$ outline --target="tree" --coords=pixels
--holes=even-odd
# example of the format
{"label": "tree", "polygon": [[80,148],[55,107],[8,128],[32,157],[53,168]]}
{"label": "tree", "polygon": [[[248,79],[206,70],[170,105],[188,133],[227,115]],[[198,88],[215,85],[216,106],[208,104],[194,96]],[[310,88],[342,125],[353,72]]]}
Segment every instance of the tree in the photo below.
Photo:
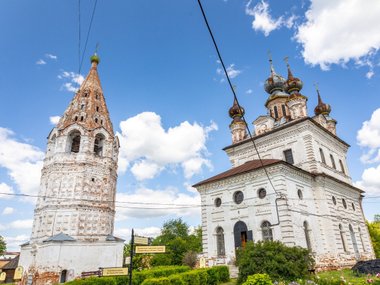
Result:
{"label": "tree", "polygon": [[166,254],[155,254],[152,260],[152,265],[179,265],[183,264],[183,260],[186,253],[190,251],[198,253],[202,251],[202,235],[200,226],[197,228],[194,233],[190,234],[189,231],[189,226],[180,218],[176,219],[173,219],[165,222],[161,230],[161,235],[157,236],[153,241],[153,245],[166,245]]}
{"label": "tree", "polygon": [[6,250],[6,243],[3,237],[1,235],[0,237],[0,255],[4,254],[4,253]]}
{"label": "tree", "polygon": [[239,268],[239,275],[237,284],[241,284],[246,280],[249,275],[260,273],[266,273],[274,280],[287,280],[292,281],[307,276],[308,270],[313,268],[314,264],[313,258],[308,250],[300,247],[289,247],[278,241],[261,241],[257,242],[248,242],[244,249],[238,250],[237,255],[237,264]]}
{"label": "tree", "polygon": [[380,215],[375,215],[375,218],[374,222],[368,222],[367,220],[367,225],[369,232],[371,240],[375,254],[376,258],[380,258],[380,218],[378,221],[376,218]]}

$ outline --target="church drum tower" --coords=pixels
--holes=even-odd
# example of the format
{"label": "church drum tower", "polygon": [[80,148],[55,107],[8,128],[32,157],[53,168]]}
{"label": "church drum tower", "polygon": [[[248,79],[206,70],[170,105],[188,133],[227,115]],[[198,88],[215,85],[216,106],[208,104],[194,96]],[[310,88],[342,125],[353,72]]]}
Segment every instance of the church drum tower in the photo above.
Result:
{"label": "church drum tower", "polygon": [[90,71],[55,128],[50,133],[48,137],[47,149],[42,170],[39,194],[34,213],[33,227],[30,241],[21,246],[20,264],[24,269],[23,285],[32,280],[33,285],[51,284],[68,281],[80,276],[82,272],[97,270],[101,267],[122,267],[124,241],[113,236],[114,227],[115,201],[117,177],[117,164],[119,148],[119,139],[115,136],[98,75],[97,68],[100,58],[95,54],[91,59],[91,67]]}

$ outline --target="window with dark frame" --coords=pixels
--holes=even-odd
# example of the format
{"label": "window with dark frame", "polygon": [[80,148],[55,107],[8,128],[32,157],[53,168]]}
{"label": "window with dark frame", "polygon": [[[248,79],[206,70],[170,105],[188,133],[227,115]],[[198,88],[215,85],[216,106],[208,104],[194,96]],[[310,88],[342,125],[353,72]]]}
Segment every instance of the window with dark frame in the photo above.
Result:
{"label": "window with dark frame", "polygon": [[265,221],[261,224],[262,236],[263,241],[272,241],[273,239],[273,233],[271,227],[271,225],[269,221]]}
{"label": "window with dark frame", "polygon": [[345,171],[342,160],[339,160],[340,165],[342,173],[345,174]]}
{"label": "window with dark frame", "polygon": [[261,200],[262,199],[266,197],[266,190],[263,188],[262,188],[258,190],[258,196]]}
{"label": "window with dark frame", "polygon": [[217,197],[214,201],[214,205],[217,207],[220,207],[222,202],[221,198]]}
{"label": "window with dark frame", "polygon": [[277,120],[278,116],[278,113],[277,106],[274,106],[274,110],[273,108],[274,112],[274,116]]}
{"label": "window with dark frame", "polygon": [[217,247],[217,255],[218,257],[226,255],[225,254],[225,248],[224,235],[224,231],[222,227],[218,227],[216,231]]}
{"label": "window with dark frame", "polygon": [[332,165],[333,168],[336,169],[336,166],[334,158],[332,154],[330,154],[330,157]]}
{"label": "window with dark frame", "polygon": [[244,199],[244,195],[242,191],[238,191],[234,193],[233,198],[235,203],[238,204],[242,203],[242,202]]}
{"label": "window with dark frame", "polygon": [[286,110],[285,105],[281,105],[282,109],[283,116],[286,116]]}
{"label": "window with dark frame", "polygon": [[319,148],[320,155],[322,163],[325,164],[326,164],[326,162],[323,150],[322,148]]}
{"label": "window with dark frame", "polygon": [[291,149],[288,149],[283,152],[284,153],[285,161],[290,164],[294,164],[294,161],[292,151]]}

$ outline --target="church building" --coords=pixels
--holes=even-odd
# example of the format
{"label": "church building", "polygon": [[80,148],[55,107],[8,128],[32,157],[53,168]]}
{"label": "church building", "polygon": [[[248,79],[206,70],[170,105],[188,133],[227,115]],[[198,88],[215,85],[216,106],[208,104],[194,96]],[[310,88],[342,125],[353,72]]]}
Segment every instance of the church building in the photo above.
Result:
{"label": "church building", "polygon": [[335,134],[337,121],[330,116],[331,107],[322,101],[318,90],[318,104],[314,110],[314,116],[308,117],[307,104],[308,98],[300,93],[303,83],[299,78],[295,77],[287,63],[288,74],[287,79],[276,73],[271,60],[270,76],[265,82],[265,90],[269,95],[266,101],[267,115],[259,116],[253,123],[255,131],[250,139],[244,117],[244,109],[235,101],[229,112],[232,121],[230,125],[233,143],[223,149],[229,157],[232,167],[228,170],[194,185],[200,194],[203,237],[203,251],[210,264],[231,263],[235,258],[235,248],[244,247],[247,241],[278,240],[289,246],[299,246],[309,249],[316,261],[316,269],[328,269],[353,265],[359,260],[373,259],[374,255],[362,208],[363,191],[353,185],[347,165],[347,153],[349,145]]}
{"label": "church building", "polygon": [[119,142],[114,132],[98,75],[97,67],[99,63],[99,57],[95,54],[91,59],[91,67],[90,71],[61,118],[57,125],[48,136],[46,155],[43,164],[38,200],[35,208],[32,232],[30,241],[22,245],[19,265],[23,266],[24,270],[23,284],[31,284],[36,285],[62,283],[80,276],[82,272],[96,271],[103,267],[122,267],[124,241],[113,236],[114,226],[116,186],[117,180],[117,168],[119,148]]}

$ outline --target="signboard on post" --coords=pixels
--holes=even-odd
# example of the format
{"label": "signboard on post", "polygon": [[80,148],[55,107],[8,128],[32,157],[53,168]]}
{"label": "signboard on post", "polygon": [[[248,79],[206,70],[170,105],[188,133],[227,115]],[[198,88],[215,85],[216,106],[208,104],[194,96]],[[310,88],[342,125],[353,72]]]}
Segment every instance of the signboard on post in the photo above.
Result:
{"label": "signboard on post", "polygon": [[165,253],[166,251],[166,250],[165,246],[136,246],[136,253]]}
{"label": "signboard on post", "polygon": [[94,276],[99,276],[101,275],[101,271],[99,270],[97,271],[93,271],[83,272],[81,273],[81,277],[84,278]]}
{"label": "signboard on post", "polygon": [[23,273],[23,267],[21,266],[19,266],[15,269],[14,278],[12,279],[17,280],[21,280]]}
{"label": "signboard on post", "polygon": [[4,282],[6,278],[6,273],[5,272],[1,272],[0,275],[0,282]]}
{"label": "signboard on post", "polygon": [[102,276],[115,276],[128,275],[128,268],[118,267],[114,267],[112,268],[102,268]]}
{"label": "signboard on post", "polygon": [[134,243],[137,245],[148,245],[149,241],[150,240],[146,237],[135,236],[134,239]]}

